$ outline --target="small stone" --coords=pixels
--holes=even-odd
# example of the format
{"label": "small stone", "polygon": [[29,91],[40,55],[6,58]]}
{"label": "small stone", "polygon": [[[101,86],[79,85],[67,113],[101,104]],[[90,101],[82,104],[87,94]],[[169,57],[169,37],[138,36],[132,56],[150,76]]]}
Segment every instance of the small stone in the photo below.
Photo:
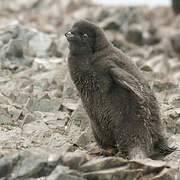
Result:
{"label": "small stone", "polygon": [[79,127],[80,127],[82,131],[83,131],[90,126],[89,123],[89,118],[87,114],[83,108],[82,105],[78,105],[80,106],[72,113],[72,119],[74,120],[74,124]]}
{"label": "small stone", "polygon": [[118,21],[119,20],[117,20],[113,17],[108,17],[110,18],[106,18],[100,25],[100,27],[101,27],[105,30],[109,30],[118,31],[120,27],[120,25]]}
{"label": "small stone", "polygon": [[152,72],[152,68],[149,66],[145,64],[145,66],[144,64],[141,68],[142,71]]}
{"label": "small stone", "polygon": [[12,124],[13,123],[10,113],[8,112],[8,108],[1,108],[0,106],[0,123],[1,125],[5,124],[9,125],[7,124]]}
{"label": "small stone", "polygon": [[10,39],[9,44],[6,54],[7,57],[13,56],[18,58],[22,58],[24,53],[23,52],[24,45],[22,40],[11,40]]}
{"label": "small stone", "polygon": [[180,106],[180,98],[179,91],[180,91],[178,88],[178,94],[173,95],[175,96],[170,97],[168,102],[170,103],[168,104],[172,104],[172,105],[177,107]]}
{"label": "small stone", "polygon": [[0,104],[9,104],[9,100],[8,97],[5,96],[0,93]]}
{"label": "small stone", "polygon": [[50,112],[54,112],[58,111],[60,107],[62,102],[61,101],[59,98],[51,100],[47,99],[43,99],[31,98],[27,105],[27,109],[31,111],[31,112],[35,111]]}
{"label": "small stone", "polygon": [[22,110],[17,109],[14,107],[9,107],[8,109],[9,113],[11,116],[13,121],[17,121],[20,117],[22,113]]}
{"label": "small stone", "polygon": [[85,149],[87,145],[91,143],[92,139],[91,140],[92,134],[90,137],[88,133],[83,131],[81,135],[79,137],[75,137],[72,141],[72,143],[80,148]]}
{"label": "small stone", "polygon": [[63,104],[62,105],[69,110],[72,110],[73,111],[77,109],[78,107],[78,103],[76,102],[72,102],[74,101],[70,102],[72,101],[68,102],[63,102]]}
{"label": "small stone", "polygon": [[29,48],[30,48],[35,52],[37,57],[47,56],[52,46],[52,42],[53,42],[51,37],[49,35],[42,33],[37,33],[29,42]]}
{"label": "small stone", "polygon": [[71,168],[72,169],[77,169],[83,164],[86,162],[87,162],[87,158],[86,153],[82,152],[68,152],[66,153],[65,153],[61,160],[62,164]]}
{"label": "small stone", "polygon": [[26,114],[23,120],[23,124],[27,124],[32,122],[36,120],[36,117],[31,113],[32,114],[28,114],[30,113]]}
{"label": "small stone", "polygon": [[126,34],[126,40],[130,42],[132,42],[138,45],[143,45],[143,38],[142,31],[142,27],[138,25],[131,25]]}

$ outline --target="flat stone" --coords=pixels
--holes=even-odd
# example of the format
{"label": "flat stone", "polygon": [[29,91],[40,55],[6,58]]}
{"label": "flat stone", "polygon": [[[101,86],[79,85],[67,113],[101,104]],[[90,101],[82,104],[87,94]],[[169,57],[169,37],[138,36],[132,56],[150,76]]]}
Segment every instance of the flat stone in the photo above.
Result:
{"label": "flat stone", "polygon": [[121,158],[113,157],[108,157],[106,158],[94,159],[89,161],[81,166],[80,169],[81,171],[86,172],[98,171],[102,170],[107,169],[118,167],[119,167],[123,166],[127,164],[127,161]]}
{"label": "flat stone", "polygon": [[163,172],[161,172],[157,175],[152,178],[153,180],[157,180],[155,179],[160,180],[174,180],[179,179],[180,175],[180,171],[176,169],[172,169],[166,168],[161,171]]}
{"label": "flat stone", "polygon": [[0,107],[0,122],[1,126],[3,124],[12,124],[13,123],[12,120],[10,113],[8,112],[8,108],[4,108]]}
{"label": "flat stone", "polygon": [[83,131],[80,136],[74,137],[72,140],[73,145],[80,147],[78,148],[86,149],[86,146],[90,144],[91,144],[92,140],[95,140],[93,139],[92,138],[92,134],[88,133],[90,132],[86,130],[87,131]]}
{"label": "flat stone", "polygon": [[16,122],[20,117],[23,111],[20,109],[14,108],[16,107],[9,107],[8,109],[9,113],[11,116],[12,120]]}
{"label": "flat stone", "polygon": [[44,99],[31,98],[27,105],[27,109],[33,112],[34,111],[50,112],[54,112],[59,110],[60,107],[62,102],[61,101],[61,100],[57,98],[52,100],[46,99],[42,98]]}
{"label": "flat stone", "polygon": [[9,99],[5,96],[0,93],[0,104],[9,104]]}
{"label": "flat stone", "polygon": [[87,158],[86,153],[82,152],[68,152],[63,155],[65,156],[62,156],[61,163],[66,166],[70,167],[72,169],[77,169],[83,164],[86,162],[87,162]]}
{"label": "flat stone", "polygon": [[[17,178],[24,177],[22,178],[35,177],[40,177],[42,173],[43,175],[43,170],[47,164],[48,154],[46,154],[42,152],[40,153],[38,150],[37,153],[34,149],[34,151],[25,151],[19,154],[19,158],[18,163],[16,167],[13,171],[13,177],[11,178]],[[48,169],[47,170],[48,172]]]}
{"label": "flat stone", "polygon": [[26,114],[23,120],[24,121],[23,124],[27,124],[32,122],[36,120],[36,119],[35,115],[31,113],[32,114],[29,113],[27,114]]}
{"label": "flat stone", "polygon": [[82,176],[81,174],[76,171],[72,170],[67,167],[60,165],[58,165],[53,171],[46,179],[47,180],[60,180],[58,179],[65,180],[85,180]]}
{"label": "flat stone", "polygon": [[131,25],[126,34],[126,40],[130,42],[132,42],[138,45],[143,45],[143,31],[142,26],[138,25]]}
{"label": "flat stone", "polygon": [[81,106],[83,105],[79,105],[77,109],[72,113],[72,119],[74,120],[74,124],[81,128],[82,132],[83,131],[90,126],[89,121],[90,121],[88,116],[83,107]]}
{"label": "flat stone", "polygon": [[136,179],[141,177],[142,171],[141,169],[137,170],[127,170],[123,168],[119,167],[121,168],[114,168],[106,170],[90,172],[91,173],[85,173],[84,176],[88,180],[94,179],[99,180],[111,180],[109,179],[118,180],[122,179],[125,180]]}

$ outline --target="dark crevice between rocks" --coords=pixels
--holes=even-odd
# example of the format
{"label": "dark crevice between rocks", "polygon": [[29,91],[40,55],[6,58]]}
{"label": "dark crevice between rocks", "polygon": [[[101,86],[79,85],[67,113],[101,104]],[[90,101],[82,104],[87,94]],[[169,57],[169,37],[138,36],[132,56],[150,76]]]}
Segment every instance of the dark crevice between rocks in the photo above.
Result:
{"label": "dark crevice between rocks", "polygon": [[14,157],[16,158],[10,159],[12,158],[8,159],[5,157],[5,156],[0,159],[0,178],[5,177],[8,179],[10,177],[13,170],[17,165],[20,159],[20,155],[18,154],[18,155]]}

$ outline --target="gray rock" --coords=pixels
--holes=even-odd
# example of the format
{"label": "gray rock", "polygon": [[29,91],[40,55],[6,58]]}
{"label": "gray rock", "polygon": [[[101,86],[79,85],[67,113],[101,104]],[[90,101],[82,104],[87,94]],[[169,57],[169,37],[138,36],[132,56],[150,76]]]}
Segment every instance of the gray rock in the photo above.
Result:
{"label": "gray rock", "polygon": [[30,123],[36,120],[36,119],[35,115],[31,113],[32,114],[29,113],[27,114],[26,114],[23,120],[23,125],[29,123]]}
{"label": "gray rock", "polygon": [[[172,135],[169,140],[170,144],[173,146],[177,147],[177,152],[179,155],[180,151],[179,152],[180,148],[180,133],[178,134]],[[171,157],[171,155],[168,156]],[[173,155],[173,154],[172,153],[172,155]]]}
{"label": "gray rock", "polygon": [[63,165],[70,167],[72,169],[79,169],[80,166],[86,162],[88,161],[86,160],[88,160],[85,152],[76,152],[70,153],[72,152],[68,152],[64,154],[64,157],[63,155],[60,161]]}
{"label": "gray rock", "polygon": [[4,47],[3,46],[3,43],[0,39],[0,48]]}
{"label": "gray rock", "polygon": [[135,48],[135,45],[131,43],[130,43],[127,41],[126,40],[123,35],[122,35],[119,33],[112,33],[111,36],[113,37],[111,41],[115,47],[119,48],[120,49],[124,52],[126,53],[130,51],[134,48]]}
{"label": "gray rock", "polygon": [[75,101],[69,99],[65,99],[62,105],[64,105],[62,106],[68,110],[73,111],[75,111],[78,107],[78,103]]}
{"label": "gray rock", "polygon": [[4,36],[1,36],[4,43],[8,43],[9,41],[13,39],[14,40],[19,40],[20,42],[18,43],[24,43],[24,45],[27,45],[27,42],[36,34],[34,30],[31,30],[26,27],[22,25],[17,21],[16,21],[14,22],[13,22],[9,25],[5,27],[2,29],[1,30],[1,34]]}
{"label": "gray rock", "polygon": [[84,149],[82,150],[87,149],[87,151],[92,144],[93,141],[94,143],[94,137],[90,128],[86,128],[86,130],[82,132],[80,136],[77,136],[73,137],[72,142],[74,147],[75,146],[79,148],[80,149]]}
{"label": "gray rock", "polygon": [[8,108],[6,108],[0,107],[0,123],[1,125],[5,124],[9,125],[7,124],[12,124],[13,122],[11,118],[11,116],[9,112],[8,113]]}
{"label": "gray rock", "polygon": [[179,160],[180,154],[180,150],[179,152],[180,148],[180,134],[176,134],[176,135],[171,136],[168,141],[170,142],[168,143],[172,146],[173,146],[177,148],[177,150],[165,157],[164,160],[168,162],[166,163],[171,167],[179,169],[180,165],[180,158]]}
{"label": "gray rock", "polygon": [[79,105],[77,109],[72,113],[72,119],[74,120],[74,124],[81,128],[82,132],[83,131],[90,126],[89,121],[90,123],[89,118],[87,114],[82,106],[83,105]]}
{"label": "gray rock", "polygon": [[7,49],[6,56],[8,58],[12,57],[11,56],[19,58],[23,58],[24,54],[23,50],[24,46],[23,41],[21,40],[10,40],[9,43],[9,45]]}
{"label": "gray rock", "polygon": [[160,43],[161,39],[160,33],[159,33],[157,28],[154,26],[156,25],[150,24],[148,28],[143,32],[143,40],[144,44],[151,45],[155,45],[159,43]]}
{"label": "gray rock", "polygon": [[11,93],[10,97],[13,103],[15,103],[21,105],[25,105],[28,101],[30,97],[30,94],[29,93],[21,92],[21,95],[20,93],[16,91],[17,92],[12,92],[12,95]]}
{"label": "gray rock", "polygon": [[0,178],[6,177],[10,176],[11,178],[11,173],[14,168],[14,165],[15,167],[19,158],[19,154],[17,153],[11,153],[11,156],[8,155],[8,156],[1,157],[0,160]]}
{"label": "gray rock", "polygon": [[149,59],[146,64],[152,68],[153,72],[158,72],[166,74],[170,72],[170,67],[168,59],[163,55],[161,54],[162,55],[155,56]]}
{"label": "gray rock", "polygon": [[141,26],[139,25],[133,25],[131,26],[130,26],[126,34],[126,40],[130,42],[132,42],[138,45],[143,45],[143,31]]}
{"label": "gray rock", "polygon": [[0,104],[9,104],[9,100],[8,97],[4,96],[5,95],[0,94]]}
{"label": "gray rock", "polygon": [[170,41],[170,39],[166,38],[164,38],[160,43],[156,45],[151,49],[150,50],[149,54],[149,58],[151,58],[155,56],[157,56],[161,54],[166,54],[164,55],[170,58],[173,58],[177,56],[173,49],[172,44]]}
{"label": "gray rock", "polygon": [[92,4],[91,0],[84,1],[82,0],[77,1],[75,0],[69,0],[71,1],[67,1],[65,4],[63,0],[62,2],[61,0],[62,8],[65,8],[67,12],[71,12],[71,13],[76,10],[80,8],[81,6],[81,8],[89,6],[93,5]]}
{"label": "gray rock", "polygon": [[[35,177],[40,177],[44,174],[45,176],[47,172],[48,175],[48,166],[47,163],[48,155],[42,152],[36,152],[35,150],[33,151],[25,151],[19,154],[19,156],[18,163],[16,167],[13,171],[13,177],[11,178],[19,178],[24,177],[22,178]],[[44,170],[46,166],[47,167],[46,172],[43,172],[43,168]],[[50,167],[49,167],[50,170],[52,168]]]}
{"label": "gray rock", "polygon": [[106,157],[108,158],[94,159],[90,161],[89,161],[81,166],[80,169],[83,172],[87,172],[98,171],[108,169],[115,168],[123,166],[127,164],[127,161],[121,158],[113,157]]}
{"label": "gray rock", "polygon": [[20,109],[16,109],[18,108],[12,107],[10,106],[8,109],[8,111],[13,121],[15,122],[19,119],[22,114],[23,111]]}
{"label": "gray rock", "polygon": [[168,81],[154,81],[153,87],[154,91],[159,92],[168,90],[169,91],[174,89],[178,87],[178,85],[176,83]]}
{"label": "gray rock", "polygon": [[14,121],[12,124],[6,125],[1,125],[0,130],[1,128],[0,134],[1,138],[0,141],[0,145],[1,149],[9,149],[13,151],[14,150],[21,149],[22,147],[22,140],[23,142],[22,135],[22,130],[18,127],[14,127]]}
{"label": "gray rock", "polygon": [[55,38],[54,45],[54,53],[53,53],[56,57],[63,56],[63,55],[68,53],[67,46],[68,48],[68,44],[64,36],[61,34],[60,37],[59,36],[56,40]]}
{"label": "gray rock", "polygon": [[156,28],[151,24],[147,28],[144,24],[144,26],[138,24],[134,24],[130,26],[126,34],[126,39],[131,42],[132,42],[138,45],[153,45],[158,44],[161,40],[160,34]]}
{"label": "gray rock", "polygon": [[109,17],[107,18],[103,21],[102,22],[100,25],[100,27],[101,27],[105,30],[107,30],[118,31],[120,27],[120,22],[119,24],[118,20],[115,20],[114,17]]}
{"label": "gray rock", "polygon": [[[33,59],[29,56],[39,56],[37,57],[44,56],[53,55],[55,48],[53,41],[53,39],[48,35],[44,33],[38,32],[32,29],[29,29],[23,26],[18,23],[14,23],[16,24],[7,27],[2,30],[3,31],[2,33],[6,35],[3,41],[7,42],[9,44],[7,44],[1,49],[0,53],[4,56],[4,60],[2,61],[6,61],[7,58],[10,62],[10,64],[7,64],[7,62],[3,62],[5,67],[11,65],[11,68],[16,65],[18,66],[19,64],[32,65],[32,63]],[[10,31],[11,36],[5,34]],[[10,39],[13,37],[15,39]],[[18,67],[13,67],[16,68]]]}
{"label": "gray rock", "polygon": [[57,99],[52,100],[44,98],[39,99],[35,98],[31,98],[26,107],[27,107],[28,110],[32,112],[35,111],[49,112],[53,112],[58,111],[62,103],[60,99],[57,98]]}
{"label": "gray rock", "polygon": [[109,8],[111,9],[107,8],[103,8],[100,6],[99,5],[96,9],[96,10],[92,15],[94,20],[95,19],[98,21],[96,22],[101,22],[110,16],[111,10],[113,9]]}
{"label": "gray rock", "polygon": [[[176,169],[169,169],[167,163],[162,161],[154,161],[150,159],[146,159],[135,161],[129,161],[119,158],[111,157],[113,158],[108,158],[93,160],[90,161],[81,166],[81,171],[85,172],[84,175],[87,179],[93,179],[91,178],[98,179],[104,179],[104,180],[108,179],[112,179],[112,177],[116,179],[145,179],[154,179],[159,178],[164,179],[162,178],[169,179],[167,178],[174,179],[179,175],[179,171]],[[172,165],[171,167],[176,167]]]}
{"label": "gray rock", "polygon": [[136,179],[141,177],[142,171],[141,169],[135,170],[124,170],[124,169],[120,167],[121,168],[114,168],[106,170],[92,172],[90,173],[85,173],[84,176],[88,180],[94,179],[99,180],[108,180],[110,179],[117,180],[121,179],[126,180],[134,179],[134,178]]}
{"label": "gray rock", "polygon": [[0,52],[2,58],[1,61],[1,68],[3,69],[7,69],[14,70],[19,69],[23,66],[21,65],[30,66],[32,65],[32,63],[33,59],[29,57],[24,57],[23,42],[20,40],[11,40],[4,46],[3,47]]}
{"label": "gray rock", "polygon": [[176,93],[177,91],[177,94],[174,93],[173,96],[170,97],[168,102],[170,103],[168,104],[174,105],[172,106],[179,107],[180,105],[180,99],[179,90],[180,90],[178,87],[176,92],[175,90]]}
{"label": "gray rock", "polygon": [[149,67],[146,63],[145,65],[141,66],[141,70],[143,71],[152,72],[152,69],[150,67],[150,65]]}
{"label": "gray rock", "polygon": [[[49,175],[53,170],[55,167],[57,163],[52,163],[53,161],[51,157],[51,160],[48,160],[50,153],[47,152],[40,149],[32,149],[32,150],[14,153],[10,157],[9,154],[5,155],[4,157],[0,159],[0,177],[4,177],[12,179],[24,179],[36,178]],[[58,161],[57,157],[55,160]]]}
{"label": "gray rock", "polygon": [[67,167],[60,165],[58,165],[54,170],[46,179],[47,180],[61,180],[59,179],[64,180],[85,180],[82,176],[81,174],[76,171],[72,170]]}
{"label": "gray rock", "polygon": [[[162,172],[158,173],[160,174],[155,176],[151,179],[164,180],[178,180],[180,176],[180,174],[179,170],[175,169],[172,169],[166,168],[162,170]],[[148,179],[146,178],[141,178],[146,180]]]}
{"label": "gray rock", "polygon": [[[1,33],[0,39],[2,43],[3,41],[3,44],[8,43],[9,40],[12,39],[16,38],[18,34],[18,27],[17,29],[16,25],[13,24],[9,26],[4,28],[0,29],[0,35]],[[15,24],[17,24],[16,22]]]}
{"label": "gray rock", "polygon": [[29,55],[32,55],[31,50],[28,49],[28,41],[33,37],[35,33],[16,22],[17,23],[12,24],[3,29],[1,29],[3,36],[4,34],[2,41],[4,41],[4,43],[6,43],[1,49],[0,51],[1,57],[2,68],[9,68],[10,70],[14,70],[18,69],[23,66],[21,65],[29,66],[31,65],[33,60]]}
{"label": "gray rock", "polygon": [[63,86],[64,84],[63,88],[64,86],[63,91],[63,97],[66,98],[71,98],[77,100],[79,99],[77,95],[77,91],[70,77],[70,75],[71,74],[67,73],[65,79],[64,78],[64,82]]}
{"label": "gray rock", "polygon": [[[179,159],[179,134],[174,134],[180,132],[180,117],[179,84],[180,78],[179,45],[178,41],[180,18],[173,16],[169,8],[159,7],[155,9],[146,7],[105,7],[93,4],[89,1],[77,0],[48,0],[40,1],[34,0],[27,2],[23,0],[14,0],[12,4],[5,1],[0,1],[0,99],[0,179],[20,179],[34,180],[57,179],[135,179],[148,180],[152,179],[173,180],[179,179],[179,170],[180,164]],[[117,47],[133,58],[154,90],[161,106],[163,124],[166,128],[169,146],[176,146],[178,150],[165,157],[162,161],[146,159],[130,161],[115,157],[106,158],[88,155],[90,150],[95,150],[96,144],[93,138],[88,117],[79,101],[78,93],[75,88],[68,73],[66,60],[68,49],[68,43],[63,35],[79,17],[93,21],[103,27],[109,40]],[[22,24],[13,20],[17,18]]]}
{"label": "gray rock", "polygon": [[38,57],[47,56],[49,52],[51,49],[53,41],[51,37],[50,36],[43,33],[36,33],[30,40],[28,44],[29,44],[29,48],[33,50],[31,51],[34,51],[36,56]]}
{"label": "gray rock", "polygon": [[16,3],[10,4],[5,1],[2,2],[1,7],[3,9],[7,9],[14,12],[17,12],[23,9],[29,9],[33,7],[37,2],[39,0],[33,0],[30,2],[26,3],[26,1],[22,0],[23,1],[19,1],[17,0]]}

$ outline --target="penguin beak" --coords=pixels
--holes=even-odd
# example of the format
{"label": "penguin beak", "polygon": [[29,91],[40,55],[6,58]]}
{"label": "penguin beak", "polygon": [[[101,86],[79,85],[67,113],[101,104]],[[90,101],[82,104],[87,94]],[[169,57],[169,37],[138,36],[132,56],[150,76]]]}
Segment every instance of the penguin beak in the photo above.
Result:
{"label": "penguin beak", "polygon": [[66,38],[69,40],[73,38],[74,36],[74,35],[71,31],[67,31],[69,32],[65,33]]}

